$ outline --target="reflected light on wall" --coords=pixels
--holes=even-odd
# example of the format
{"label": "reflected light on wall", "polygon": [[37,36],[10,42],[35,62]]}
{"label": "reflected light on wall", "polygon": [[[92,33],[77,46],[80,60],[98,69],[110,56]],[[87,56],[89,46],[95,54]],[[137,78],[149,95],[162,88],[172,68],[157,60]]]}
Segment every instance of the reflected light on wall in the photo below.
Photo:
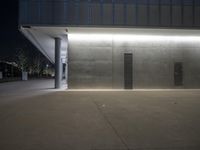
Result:
{"label": "reflected light on wall", "polygon": [[77,41],[81,41],[79,40],[84,41],[82,40],[87,41],[93,41],[93,42],[101,40],[101,41],[103,40],[107,41],[108,40],[112,40],[113,36],[112,34],[91,34],[79,33],[81,34],[77,33],[72,33],[68,34],[69,41],[70,40]]}
{"label": "reflected light on wall", "polygon": [[200,36],[182,35],[148,35],[140,34],[142,35],[136,34],[106,34],[96,33],[98,34],[93,33],[89,34],[83,33],[71,33],[67,36],[69,36],[69,40],[76,41],[88,41],[92,42],[103,41],[113,41],[111,40],[122,42],[164,42],[168,41],[175,42],[200,42]]}

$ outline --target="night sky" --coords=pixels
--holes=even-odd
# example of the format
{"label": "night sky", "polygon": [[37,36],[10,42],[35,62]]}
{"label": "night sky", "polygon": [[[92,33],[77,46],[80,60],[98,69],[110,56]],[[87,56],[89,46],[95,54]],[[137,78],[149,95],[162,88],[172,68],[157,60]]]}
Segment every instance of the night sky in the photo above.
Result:
{"label": "night sky", "polygon": [[1,22],[0,41],[0,60],[2,60],[13,61],[14,57],[16,54],[17,49],[23,48],[25,49],[32,50],[36,50],[36,48],[21,34],[18,30],[18,0],[2,0],[1,3],[0,7],[1,17]]}

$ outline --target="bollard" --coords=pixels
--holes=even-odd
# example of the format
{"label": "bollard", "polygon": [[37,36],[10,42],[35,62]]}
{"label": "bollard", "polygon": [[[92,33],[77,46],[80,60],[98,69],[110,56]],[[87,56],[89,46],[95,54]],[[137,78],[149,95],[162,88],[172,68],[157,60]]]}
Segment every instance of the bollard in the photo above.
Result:
{"label": "bollard", "polygon": [[0,79],[3,79],[3,74],[4,73],[0,72]]}
{"label": "bollard", "polygon": [[28,73],[26,72],[22,72],[22,81],[27,81],[28,79]]}

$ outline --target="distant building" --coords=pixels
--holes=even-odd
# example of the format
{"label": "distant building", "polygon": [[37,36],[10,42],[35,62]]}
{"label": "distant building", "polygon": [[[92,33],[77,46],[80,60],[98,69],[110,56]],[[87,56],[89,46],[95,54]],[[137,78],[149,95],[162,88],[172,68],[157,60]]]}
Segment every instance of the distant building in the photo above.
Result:
{"label": "distant building", "polygon": [[85,88],[127,89],[152,88],[200,88],[200,25],[200,0],[20,0],[20,8],[19,27],[21,32],[54,64],[56,69],[55,76],[55,88],[61,88],[62,64],[66,64],[66,80],[70,89]]}
{"label": "distant building", "polygon": [[21,71],[14,62],[1,62],[0,60],[0,72],[2,73],[2,77],[5,78],[17,77],[21,77]]}

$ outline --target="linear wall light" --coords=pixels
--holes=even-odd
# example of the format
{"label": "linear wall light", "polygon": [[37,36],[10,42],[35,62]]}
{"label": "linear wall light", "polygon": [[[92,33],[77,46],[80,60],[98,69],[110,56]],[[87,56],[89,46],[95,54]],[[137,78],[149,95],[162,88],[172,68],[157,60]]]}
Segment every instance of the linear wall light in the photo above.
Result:
{"label": "linear wall light", "polygon": [[158,41],[163,42],[171,41],[178,42],[200,42],[200,36],[184,35],[148,35],[140,34],[142,35],[136,34],[106,34],[96,33],[98,34],[93,33],[89,34],[83,33],[70,33],[68,34],[69,40],[76,41],[86,41],[90,42],[105,41],[109,41],[113,40],[121,42],[160,42]]}

